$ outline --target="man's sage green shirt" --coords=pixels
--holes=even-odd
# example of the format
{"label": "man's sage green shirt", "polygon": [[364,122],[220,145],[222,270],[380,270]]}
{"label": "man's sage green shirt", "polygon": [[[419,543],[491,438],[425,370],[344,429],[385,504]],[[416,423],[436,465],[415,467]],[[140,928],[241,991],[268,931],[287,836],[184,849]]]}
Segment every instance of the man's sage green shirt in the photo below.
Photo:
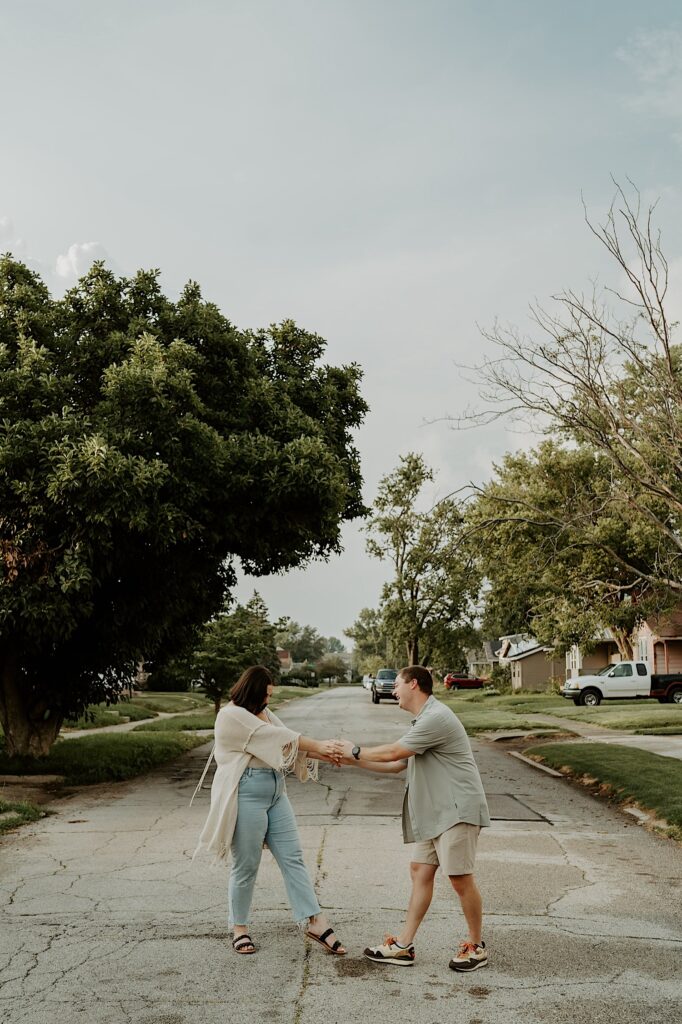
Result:
{"label": "man's sage green shirt", "polygon": [[434,838],[460,822],[481,826],[490,825],[488,808],[480,776],[471,749],[468,737],[459,719],[451,710],[431,695],[426,702],[407,733],[399,741],[400,745],[414,752],[415,756],[408,759],[406,788],[402,816],[404,843],[410,843]]}

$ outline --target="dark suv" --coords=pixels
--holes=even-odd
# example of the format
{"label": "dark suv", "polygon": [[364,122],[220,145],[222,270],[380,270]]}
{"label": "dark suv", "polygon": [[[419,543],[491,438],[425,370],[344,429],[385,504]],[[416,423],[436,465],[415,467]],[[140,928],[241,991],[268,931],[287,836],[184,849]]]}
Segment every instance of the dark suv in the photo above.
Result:
{"label": "dark suv", "polygon": [[377,674],[372,684],[371,694],[373,703],[379,703],[382,698],[388,698],[396,700],[393,693],[394,683],[398,673],[394,670],[390,669],[380,669]]}

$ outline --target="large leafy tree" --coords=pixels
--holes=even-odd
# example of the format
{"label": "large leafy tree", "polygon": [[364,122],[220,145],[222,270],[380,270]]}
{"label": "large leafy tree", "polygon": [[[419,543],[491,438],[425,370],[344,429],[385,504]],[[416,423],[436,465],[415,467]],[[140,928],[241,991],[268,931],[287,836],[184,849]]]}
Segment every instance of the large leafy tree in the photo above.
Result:
{"label": "large leafy tree", "polygon": [[176,302],[162,295],[155,272],[121,280],[98,264],[62,299],[54,300],[38,276],[7,256],[0,260],[0,713],[8,752],[45,754],[66,716],[78,714],[89,701],[115,698],[136,661],[190,648],[198,626],[217,612],[234,580],[233,558],[254,574],[282,571],[339,550],[341,524],[362,514],[359,459],[351,435],[367,409],[359,393],[359,367],[323,365],[324,341],[289,321],[259,332],[240,332],[190,282]]}
{"label": "large leafy tree", "polygon": [[275,643],[276,629],[269,621],[268,610],[259,594],[255,593],[250,601],[243,605],[238,604],[233,611],[225,611],[217,616],[206,626],[193,659],[194,667],[208,696],[212,699],[217,713],[224,698],[243,671],[248,667],[255,664],[263,665],[270,670],[275,678],[279,678],[279,662]]}
{"label": "large leafy tree", "polygon": [[448,664],[461,658],[461,643],[471,632],[471,620],[480,580],[476,563],[466,545],[461,511],[453,500],[446,498],[427,510],[421,511],[419,507],[424,500],[424,489],[434,476],[421,455],[410,453],[402,457],[396,470],[381,480],[372,515],[367,526],[367,551],[373,556],[389,563],[393,574],[383,588],[381,609],[384,630],[391,641],[404,651],[408,664]]}
{"label": "large leafy tree", "polygon": [[327,648],[326,640],[319,633],[315,627],[308,625],[301,625],[288,617],[283,617],[277,621],[277,642],[279,646],[289,651],[293,662],[297,663],[317,661],[323,655]]}
{"label": "large leafy tree", "polygon": [[466,514],[471,548],[487,581],[483,617],[483,631],[494,634],[530,630],[544,642],[565,650],[575,643],[588,647],[605,627],[611,630],[623,657],[632,658],[631,635],[638,620],[667,608],[671,592],[649,580],[647,569],[655,563],[659,545],[657,533],[649,519],[613,499],[614,479],[609,460],[588,446],[566,447],[548,440],[532,452],[507,455],[489,483],[479,489]]}
{"label": "large leafy tree", "polygon": [[346,648],[343,643],[339,638],[332,636],[325,638],[325,652],[333,654],[339,654],[344,653]]}
{"label": "large leafy tree", "polygon": [[361,674],[370,673],[374,674],[380,667],[392,663],[389,655],[391,646],[390,639],[387,634],[381,609],[362,608],[354,623],[343,632],[353,641],[358,669]]}
{"label": "large leafy tree", "polygon": [[331,682],[331,679],[344,680],[348,669],[347,665],[343,658],[337,653],[326,653],[316,664],[316,672],[319,678]]}

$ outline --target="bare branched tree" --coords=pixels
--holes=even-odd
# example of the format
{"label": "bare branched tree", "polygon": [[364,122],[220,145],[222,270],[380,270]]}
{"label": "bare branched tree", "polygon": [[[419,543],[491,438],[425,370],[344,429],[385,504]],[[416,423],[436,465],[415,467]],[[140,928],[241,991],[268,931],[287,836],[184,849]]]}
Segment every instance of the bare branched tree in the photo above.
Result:
{"label": "bare branched tree", "polygon": [[509,415],[529,420],[544,432],[590,448],[607,458],[612,468],[612,487],[608,498],[626,514],[641,517],[653,526],[661,541],[654,565],[628,567],[653,582],[682,592],[682,348],[672,340],[676,326],[665,311],[670,272],[654,222],[656,203],[645,208],[634,185],[630,195],[616,182],[616,195],[603,224],[595,225],[585,212],[587,227],[615,261],[624,286],[586,295],[568,290],[553,297],[553,311],[534,305],[530,311],[538,333],[523,337],[516,328],[497,325],[483,335],[497,347],[497,355],[474,369],[485,409],[455,422],[460,426],[488,422]]}

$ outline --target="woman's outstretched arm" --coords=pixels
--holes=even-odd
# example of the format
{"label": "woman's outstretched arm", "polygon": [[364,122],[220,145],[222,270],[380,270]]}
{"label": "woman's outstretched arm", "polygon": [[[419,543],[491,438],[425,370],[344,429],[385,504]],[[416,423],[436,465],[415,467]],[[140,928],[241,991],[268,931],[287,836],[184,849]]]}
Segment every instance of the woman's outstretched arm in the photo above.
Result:
{"label": "woman's outstretched arm", "polygon": [[301,735],[299,737],[299,749],[307,754],[314,759],[328,761],[338,764],[339,759],[335,752],[335,740],[319,740]]}

